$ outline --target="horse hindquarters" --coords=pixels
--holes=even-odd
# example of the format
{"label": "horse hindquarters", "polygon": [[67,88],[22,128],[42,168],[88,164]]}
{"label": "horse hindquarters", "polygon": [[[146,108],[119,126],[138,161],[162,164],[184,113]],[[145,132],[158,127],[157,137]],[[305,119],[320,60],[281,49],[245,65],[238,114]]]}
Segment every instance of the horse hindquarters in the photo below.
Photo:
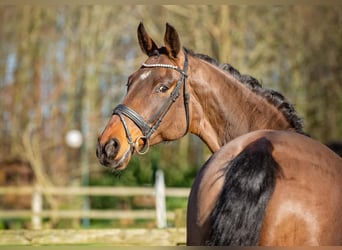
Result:
{"label": "horse hindquarters", "polygon": [[247,147],[229,163],[225,171],[225,179],[221,193],[218,198],[210,219],[212,224],[209,234],[208,245],[258,245],[264,216],[267,204],[273,192],[279,171],[279,167],[272,156],[272,145],[266,138],[260,138]]}

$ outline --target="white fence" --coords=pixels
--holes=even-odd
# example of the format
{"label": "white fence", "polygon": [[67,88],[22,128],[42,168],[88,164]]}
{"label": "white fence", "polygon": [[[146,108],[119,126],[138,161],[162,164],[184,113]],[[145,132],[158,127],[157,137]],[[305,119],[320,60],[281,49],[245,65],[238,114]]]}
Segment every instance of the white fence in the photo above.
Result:
{"label": "white fence", "polygon": [[[139,218],[150,219],[156,219],[156,223],[159,229],[166,227],[166,219],[174,220],[174,211],[166,211],[166,197],[188,197],[190,190],[189,188],[175,188],[165,187],[164,182],[164,178],[162,174],[157,174],[155,187],[80,187],[56,187],[42,188],[38,186],[12,187],[0,187],[0,196],[9,194],[18,195],[31,195],[31,210],[0,210],[0,218],[31,218],[33,229],[42,229],[42,218],[56,217],[60,218],[99,219],[135,219]],[[43,210],[43,195],[70,196],[126,196],[155,196],[155,209],[125,210],[99,210],[89,209],[67,210]]]}

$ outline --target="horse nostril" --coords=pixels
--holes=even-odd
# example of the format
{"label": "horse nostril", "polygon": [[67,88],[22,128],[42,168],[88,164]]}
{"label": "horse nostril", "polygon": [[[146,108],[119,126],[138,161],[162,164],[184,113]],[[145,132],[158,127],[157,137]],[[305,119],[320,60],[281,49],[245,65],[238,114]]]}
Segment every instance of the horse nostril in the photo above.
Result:
{"label": "horse nostril", "polygon": [[97,158],[101,159],[100,158],[102,153],[102,146],[100,142],[98,142],[96,150],[96,154]]}
{"label": "horse nostril", "polygon": [[104,149],[104,153],[105,153],[107,157],[114,158],[116,158],[115,157],[119,151],[120,147],[120,144],[116,139],[112,138],[105,144]]}

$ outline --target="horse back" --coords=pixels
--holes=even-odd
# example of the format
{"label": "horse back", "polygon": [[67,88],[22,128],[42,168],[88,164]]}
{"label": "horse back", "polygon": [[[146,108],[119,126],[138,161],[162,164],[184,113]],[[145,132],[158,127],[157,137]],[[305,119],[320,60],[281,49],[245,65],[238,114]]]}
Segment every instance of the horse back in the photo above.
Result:
{"label": "horse back", "polygon": [[274,132],[267,132],[266,136],[271,141],[274,148],[272,155],[281,168],[282,174],[277,180],[274,192],[269,202],[266,212],[260,243],[262,245],[342,245],[342,159],[336,154],[324,145],[308,137],[296,133]]}
{"label": "horse back", "polygon": [[[213,228],[214,212],[222,198],[222,193],[227,182],[227,168],[231,168],[231,164],[239,155],[243,154],[247,157],[251,156],[252,161],[248,168],[252,168],[257,165],[257,161],[253,161],[253,148],[258,145],[264,156],[275,161],[271,165],[277,168],[273,175],[274,181],[274,187],[270,187],[271,192],[265,208],[261,208],[265,213],[254,220],[261,220],[260,229],[257,241],[259,245],[337,245],[342,243],[342,159],[322,144],[306,136],[292,132],[264,130],[253,132],[239,137],[233,140],[212,156],[199,173],[194,183],[189,200],[188,225],[188,241],[192,244],[203,244],[209,240]],[[194,240],[194,234],[200,235],[200,241]],[[274,168],[270,167],[262,171],[274,171]],[[272,182],[266,182],[265,186],[273,186]],[[246,168],[246,174],[252,172]]]}

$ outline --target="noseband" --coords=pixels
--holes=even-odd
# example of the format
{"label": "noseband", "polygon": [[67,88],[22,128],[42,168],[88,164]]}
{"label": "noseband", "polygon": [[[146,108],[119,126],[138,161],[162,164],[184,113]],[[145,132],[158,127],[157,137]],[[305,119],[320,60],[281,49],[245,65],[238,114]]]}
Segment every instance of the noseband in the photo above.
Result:
{"label": "noseband", "polygon": [[[125,130],[127,139],[130,146],[131,146],[131,150],[135,150],[139,154],[145,154],[149,149],[149,140],[152,135],[158,128],[164,117],[167,113],[173,104],[177,99],[180,95],[181,89],[183,85],[184,91],[184,101],[186,117],[187,126],[184,135],[188,132],[190,124],[189,117],[189,98],[190,98],[187,87],[186,82],[188,66],[188,58],[186,52],[184,52],[185,58],[184,62],[183,71],[176,66],[167,64],[147,64],[143,63],[141,67],[148,68],[168,68],[173,69],[181,73],[181,79],[177,83],[175,87],[158,111],[146,122],[142,116],[135,111],[129,107],[123,104],[119,104],[113,111],[113,115],[118,115],[122,123]],[[124,116],[128,117],[131,120],[137,125],[144,136],[140,136],[133,142],[131,135],[126,122],[125,121]],[[143,140],[144,144],[141,150],[139,148],[139,140]]]}

